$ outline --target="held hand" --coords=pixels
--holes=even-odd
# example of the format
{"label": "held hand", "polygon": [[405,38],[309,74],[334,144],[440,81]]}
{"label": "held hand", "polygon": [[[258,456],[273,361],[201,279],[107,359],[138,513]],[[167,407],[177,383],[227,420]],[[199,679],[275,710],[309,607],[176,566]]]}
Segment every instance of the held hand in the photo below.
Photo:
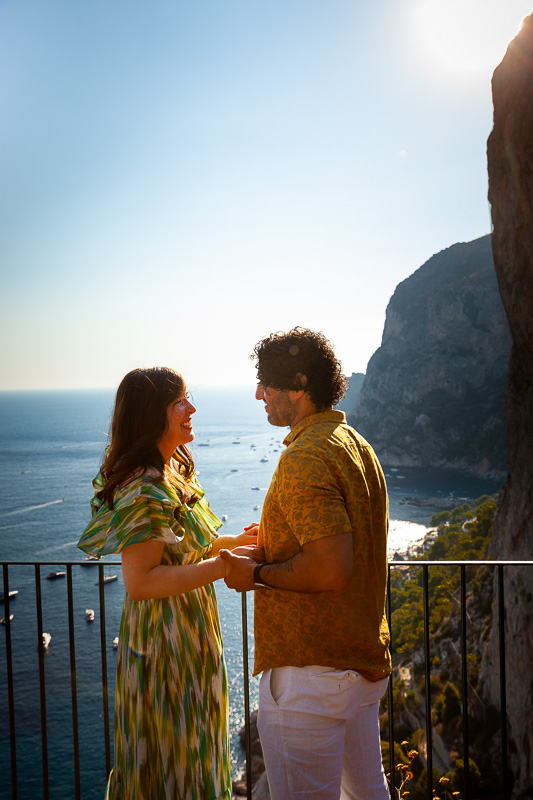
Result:
{"label": "held hand", "polygon": [[[259,526],[257,523],[253,523],[253,524],[244,528],[243,532],[239,534],[234,537],[236,547],[254,545],[257,543],[258,532],[259,530]],[[233,550],[236,548],[230,548]]]}
{"label": "held hand", "polygon": [[245,556],[237,555],[230,551],[224,549],[220,551],[220,556],[226,565],[226,573],[224,580],[228,588],[234,589],[238,592],[254,589],[253,571],[257,563],[251,558]]}
{"label": "held hand", "polygon": [[266,561],[265,553],[264,548],[253,545],[246,545],[248,546],[243,546],[232,549],[232,554],[240,556],[245,556],[253,559],[257,563],[262,563]]}

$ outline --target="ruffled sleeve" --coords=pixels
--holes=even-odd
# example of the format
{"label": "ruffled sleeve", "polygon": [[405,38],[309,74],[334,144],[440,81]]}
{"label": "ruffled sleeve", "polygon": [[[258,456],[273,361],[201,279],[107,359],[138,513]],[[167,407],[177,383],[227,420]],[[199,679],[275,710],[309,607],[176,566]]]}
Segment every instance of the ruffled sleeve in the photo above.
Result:
{"label": "ruffled sleeve", "polygon": [[[134,480],[116,492],[112,509],[96,497],[91,503],[93,517],[80,539],[77,547],[95,557],[120,553],[126,546],[150,540],[162,541],[172,551],[177,553],[196,552],[202,558],[211,547],[221,523],[209,508],[198,483],[195,487],[199,499],[191,506],[183,504],[175,488],[169,484],[144,476]],[[102,488],[102,480],[98,476],[93,483],[96,493]]]}
{"label": "ruffled sleeve", "polygon": [[120,553],[125,546],[150,540],[162,541],[170,545],[176,545],[183,539],[185,532],[182,526],[177,523],[171,526],[169,522],[179,498],[169,498],[165,492],[154,492],[152,483],[141,478],[133,481],[116,494],[113,510],[105,503],[99,506],[93,501],[92,505],[94,516],[82,535],[77,546],[87,553],[96,557]]}

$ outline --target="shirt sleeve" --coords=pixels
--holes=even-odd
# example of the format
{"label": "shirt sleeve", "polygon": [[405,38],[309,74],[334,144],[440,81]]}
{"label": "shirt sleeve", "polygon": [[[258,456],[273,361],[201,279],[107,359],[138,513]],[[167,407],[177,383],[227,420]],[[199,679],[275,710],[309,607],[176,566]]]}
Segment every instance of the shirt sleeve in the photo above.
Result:
{"label": "shirt sleeve", "polygon": [[308,542],[336,534],[350,532],[352,528],[340,487],[326,461],[318,456],[299,453],[293,457],[288,451],[280,466],[278,484],[280,505],[291,531],[301,546]]}

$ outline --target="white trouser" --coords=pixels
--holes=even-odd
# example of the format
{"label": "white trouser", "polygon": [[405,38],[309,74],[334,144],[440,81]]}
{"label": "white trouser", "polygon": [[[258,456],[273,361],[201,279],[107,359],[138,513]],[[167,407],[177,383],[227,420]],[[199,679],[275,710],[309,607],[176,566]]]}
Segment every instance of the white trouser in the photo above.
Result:
{"label": "white trouser", "polygon": [[258,726],[272,800],[389,800],[390,796],[382,764],[378,716],[379,700],[386,691],[387,679],[372,683],[350,669],[342,671],[320,666],[308,666],[303,668],[283,667],[265,671],[261,677],[258,719]]}

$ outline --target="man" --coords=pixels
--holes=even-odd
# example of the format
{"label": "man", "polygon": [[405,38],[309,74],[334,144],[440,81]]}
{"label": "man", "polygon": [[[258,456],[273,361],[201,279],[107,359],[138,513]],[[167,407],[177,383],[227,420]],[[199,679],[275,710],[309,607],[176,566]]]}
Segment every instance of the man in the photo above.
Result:
{"label": "man", "polygon": [[255,589],[255,674],[261,672],[258,724],[272,800],[388,800],[389,794],[381,760],[378,709],[390,673],[389,634],[384,614],[387,564],[388,500],[383,472],[370,445],[346,423],[344,412],[332,410],[345,392],[346,381],[329,341],[320,333],[297,327],[287,333],[272,334],[254,347],[258,380],[256,399],[263,400],[270,424],[291,427],[264,503],[258,539],[264,550],[242,548],[220,553],[227,564],[226,584],[238,591]]}

